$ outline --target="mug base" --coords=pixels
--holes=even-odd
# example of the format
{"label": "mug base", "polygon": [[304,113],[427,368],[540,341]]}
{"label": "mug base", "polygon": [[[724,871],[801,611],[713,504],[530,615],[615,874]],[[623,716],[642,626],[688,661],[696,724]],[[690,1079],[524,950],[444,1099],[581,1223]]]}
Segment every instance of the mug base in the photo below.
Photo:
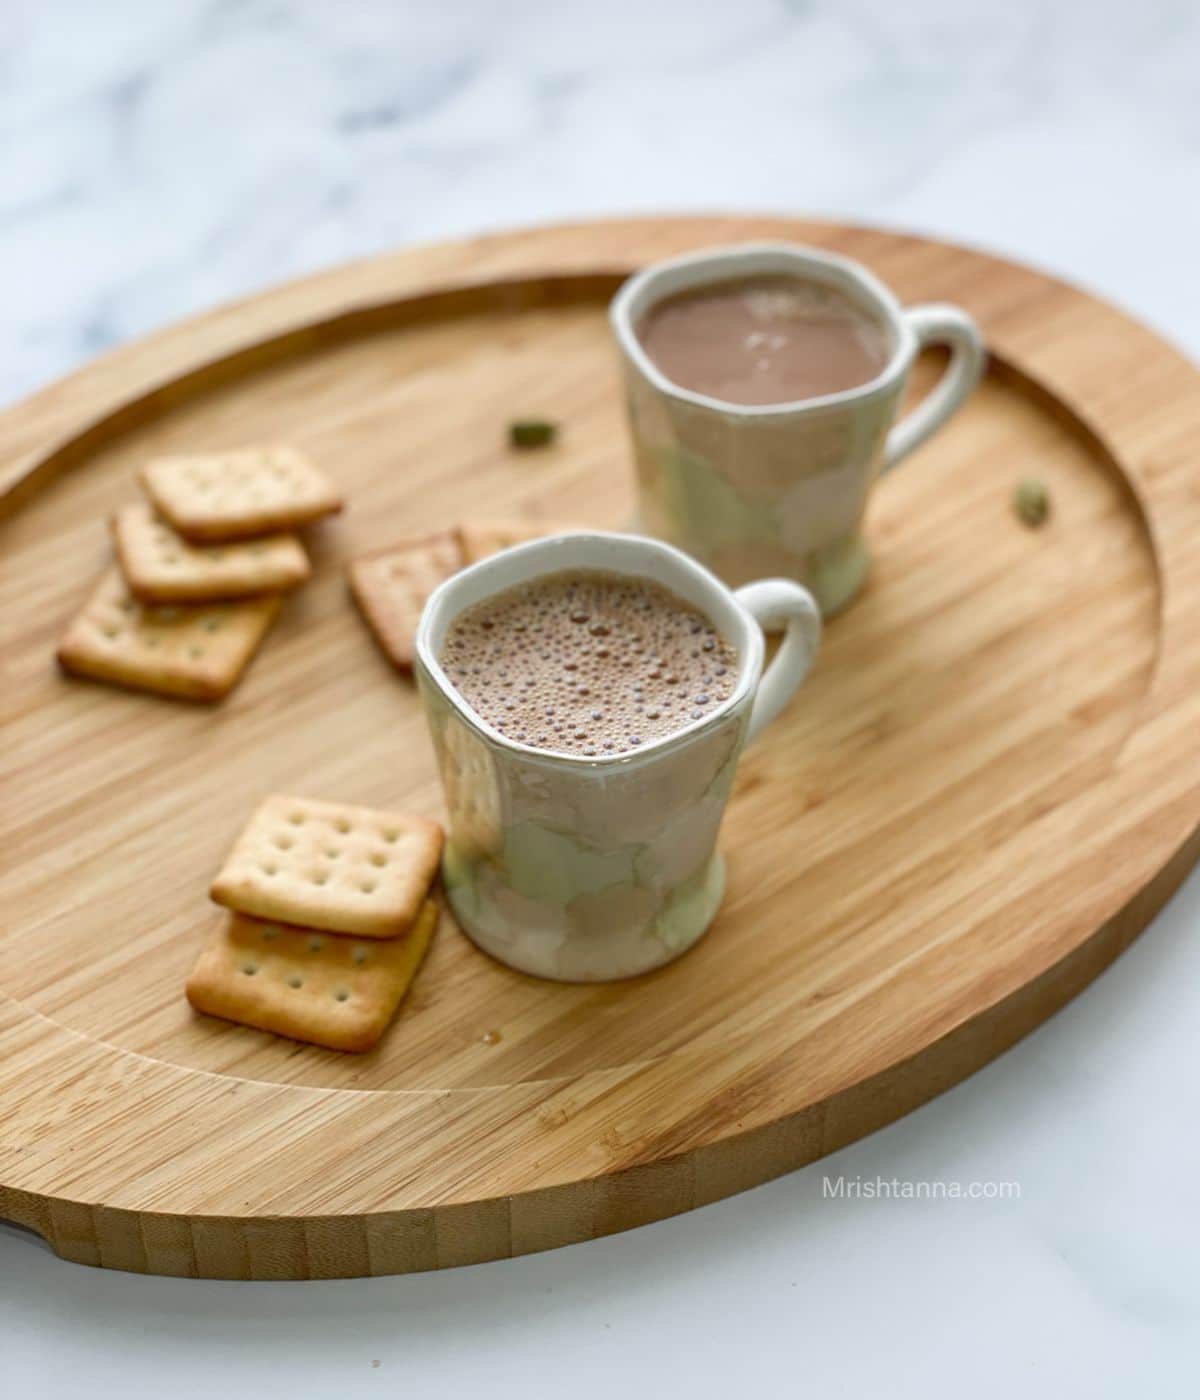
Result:
{"label": "mug base", "polygon": [[725,892],[726,872],[724,857],[717,850],[699,873],[679,888],[654,919],[650,930],[634,934],[620,930],[608,941],[592,935],[583,937],[531,928],[489,927],[474,891],[453,878],[444,878],[445,895],[458,925],[474,945],[495,960],[519,972],[556,982],[584,984],[625,981],[660,968],[680,957],[700,940],[715,919]]}
{"label": "mug base", "polygon": [[844,610],[860,592],[870,571],[871,559],[869,550],[861,537],[857,536],[820,553],[811,577],[804,580],[818,601],[823,619],[828,620]]}
{"label": "mug base", "polygon": [[[855,599],[865,583],[871,569],[871,554],[862,536],[856,534],[848,538],[844,536],[809,555],[806,568],[799,568],[801,561],[796,559],[797,568],[779,567],[775,572],[781,577],[791,578],[809,589],[817,600],[823,620],[828,620],[844,610]],[[648,526],[642,513],[637,511],[625,528],[630,532],[652,539],[660,539],[689,554],[710,569],[731,589],[759,580],[762,574],[753,568],[733,572],[721,566],[722,559],[702,550],[693,554],[691,543],[682,532],[656,531]]]}

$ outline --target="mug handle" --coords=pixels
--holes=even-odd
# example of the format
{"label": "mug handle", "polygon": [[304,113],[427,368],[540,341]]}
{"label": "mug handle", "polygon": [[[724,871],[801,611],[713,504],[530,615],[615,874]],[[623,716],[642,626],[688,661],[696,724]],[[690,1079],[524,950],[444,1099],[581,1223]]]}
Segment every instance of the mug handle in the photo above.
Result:
{"label": "mug handle", "polygon": [[784,629],[784,638],[777,653],[760,679],[749,722],[747,743],[753,740],[786,706],[809,672],[819,647],[822,626],[819,608],[811,593],[799,584],[783,579],[768,579],[752,583],[736,590],[734,597],[764,631]]}
{"label": "mug handle", "polygon": [[951,359],[944,374],[932,392],[888,434],[883,471],[889,471],[930,437],[961,405],[979,381],[986,359],[985,343],[975,322],[964,310],[948,304],[930,304],[905,309],[901,314],[916,337],[918,348],[933,344],[945,344],[951,348]]}

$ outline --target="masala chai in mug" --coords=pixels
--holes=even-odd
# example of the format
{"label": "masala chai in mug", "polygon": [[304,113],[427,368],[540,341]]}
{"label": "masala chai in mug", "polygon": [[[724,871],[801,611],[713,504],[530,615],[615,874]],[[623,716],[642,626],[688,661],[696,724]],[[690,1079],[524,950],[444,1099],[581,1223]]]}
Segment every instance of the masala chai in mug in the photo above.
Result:
{"label": "masala chai in mug", "polygon": [[[733,587],[766,574],[790,577],[811,588],[827,617],[846,605],[865,579],[870,559],[860,530],[868,494],[875,481],[938,429],[960,406],[977,382],[986,356],[972,318],[952,305],[901,307],[890,291],[865,268],[841,256],[786,244],[750,244],[688,255],[649,267],[625,284],[614,299],[610,315],[624,363],[641,524],[646,531],[686,550]],[[952,352],[940,382],[922,403],[898,421],[899,408],[917,352],[928,344],[945,344]]]}

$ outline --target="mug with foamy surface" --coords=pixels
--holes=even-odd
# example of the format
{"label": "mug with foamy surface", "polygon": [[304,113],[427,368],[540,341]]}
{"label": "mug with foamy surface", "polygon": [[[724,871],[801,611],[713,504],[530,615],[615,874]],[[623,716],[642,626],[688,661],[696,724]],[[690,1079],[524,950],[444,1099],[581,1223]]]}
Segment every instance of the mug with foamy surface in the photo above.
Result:
{"label": "mug with foamy surface", "polygon": [[[442,873],[448,898],[462,929],[484,950],[519,970],[559,980],[596,981],[633,976],[667,962],[695,943],[713,919],[724,892],[724,865],[715,841],[743,744],[778,714],[804,679],[819,643],[820,621],[816,603],[805,589],[788,580],[765,580],[732,592],[681,551],[654,541],[614,534],[576,532],[515,547],[454,575],[431,595],[418,629],[416,671],[441,775],[450,822]],[[784,630],[783,644],[764,672],[763,627]]]}
{"label": "mug with foamy surface", "polygon": [[[862,266],[839,256],[785,244],[749,244],[689,255],[654,265],[628,281],[614,299],[610,317],[624,361],[642,526],[649,532],[686,550],[733,586],[764,574],[788,576],[810,586],[827,616],[844,606],[860,588],[870,560],[860,532],[863,512],[871,484],[929,437],[953,414],[978,382],[985,352],[976,325],[965,312],[946,304],[901,308],[887,288]],[[898,407],[919,349],[929,344],[947,344],[952,355],[940,383],[917,408],[897,423]]]}

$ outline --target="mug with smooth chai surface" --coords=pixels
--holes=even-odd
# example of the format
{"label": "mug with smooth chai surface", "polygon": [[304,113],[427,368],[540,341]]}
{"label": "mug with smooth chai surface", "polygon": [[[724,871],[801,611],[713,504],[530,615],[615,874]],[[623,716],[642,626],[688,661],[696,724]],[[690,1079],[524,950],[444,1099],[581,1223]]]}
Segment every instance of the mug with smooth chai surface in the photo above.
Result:
{"label": "mug with smooth chai surface", "polygon": [[[443,873],[447,897],[462,929],[486,952],[521,971],[557,980],[600,981],[633,976],[666,963],[691,946],[710,925],[723,896],[726,875],[716,836],[744,744],[780,713],[805,678],[820,642],[820,612],[808,591],[790,580],[764,580],[731,592],[707,570],[671,546],[632,536],[583,531],[520,545],[467,568],[440,585],[425,607],[417,634],[416,674],[440,770],[449,819]],[[764,627],[785,633],[778,651],[764,673]]]}
{"label": "mug with smooth chai surface", "polygon": [[[871,485],[940,428],[976,387],[986,356],[980,333],[968,313],[946,304],[902,308],[889,290],[864,267],[841,256],[788,244],[747,244],[686,255],[653,265],[627,281],[611,304],[611,321],[624,364],[641,527],[690,553],[733,587],[767,574],[794,578],[812,589],[827,617],[844,607],[860,588],[870,564],[860,525]],[[919,349],[936,343],[950,347],[950,361],[937,386],[912,412],[895,421]]]}

